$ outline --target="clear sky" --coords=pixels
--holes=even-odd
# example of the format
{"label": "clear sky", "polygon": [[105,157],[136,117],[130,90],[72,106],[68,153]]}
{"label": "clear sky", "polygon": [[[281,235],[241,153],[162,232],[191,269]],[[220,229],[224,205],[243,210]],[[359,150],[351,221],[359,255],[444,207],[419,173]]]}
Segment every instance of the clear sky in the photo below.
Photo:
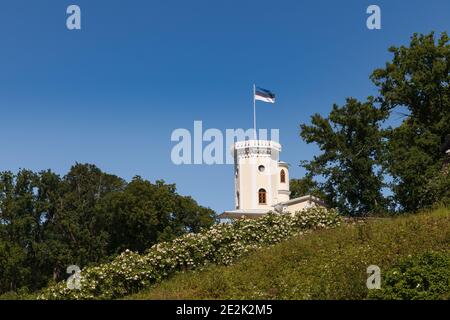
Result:
{"label": "clear sky", "polygon": [[[180,193],[192,196],[201,204],[219,211],[233,208],[233,169],[231,165],[174,165],[169,155],[175,143],[170,140],[172,130],[179,128],[193,130],[194,120],[201,120],[205,129],[250,128],[252,124],[252,86],[254,82],[277,93],[276,105],[258,103],[258,127],[280,129],[280,141],[283,145],[282,160],[291,163],[291,177],[301,177],[305,171],[298,166],[299,160],[310,159],[317,151],[314,146],[305,144],[299,137],[299,123],[308,122],[310,115],[317,112],[327,115],[333,103],[341,104],[347,96],[363,99],[376,92],[368,77],[373,69],[384,65],[390,56],[386,49],[392,45],[406,44],[413,32],[450,31],[450,0],[333,1],[199,0],[184,1],[178,0],[107,1],[101,0],[41,0],[37,1],[3,0],[0,4],[0,170],[16,171],[20,168],[39,170],[50,168],[63,175],[75,162],[93,163],[105,171],[130,179],[136,174],[151,180],[162,179],[176,184]],[[66,29],[66,9],[71,3],[81,7],[82,30],[70,31]],[[381,7],[382,30],[368,30],[366,26],[366,8],[374,3]]]}

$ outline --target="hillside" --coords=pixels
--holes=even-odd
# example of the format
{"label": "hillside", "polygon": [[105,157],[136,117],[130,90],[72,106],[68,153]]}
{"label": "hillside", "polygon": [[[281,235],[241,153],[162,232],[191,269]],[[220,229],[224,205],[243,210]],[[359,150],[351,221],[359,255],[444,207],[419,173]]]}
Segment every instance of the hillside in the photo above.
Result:
{"label": "hillside", "polygon": [[69,281],[64,281],[51,285],[43,290],[38,295],[38,299],[77,299],[112,299],[119,298],[132,294],[170,277],[180,272],[191,270],[199,270],[211,265],[231,265],[252,252],[262,248],[282,242],[295,236],[323,229],[337,227],[342,223],[342,218],[336,210],[319,207],[313,207],[294,215],[279,215],[270,213],[258,219],[239,220],[232,224],[226,223],[217,224],[198,233],[189,233],[166,242],[161,242],[153,246],[141,254],[137,252],[126,250],[109,262],[103,264],[87,267],[72,276]]}
{"label": "hillside", "polygon": [[[450,245],[450,208],[442,208],[434,211],[394,218],[375,219],[347,224],[333,229],[326,229],[300,235],[270,247],[264,248],[252,253],[230,266],[212,266],[202,271],[189,271],[180,273],[137,294],[128,296],[127,299],[365,299],[369,291],[366,286],[367,275],[366,271],[369,264],[381,267],[382,291],[386,278],[392,279],[392,267],[404,259],[413,259],[425,253],[440,252],[447,256],[444,262],[435,263],[431,269],[429,265],[417,267],[411,281],[409,279],[402,285],[414,287],[410,291],[419,290],[420,282],[438,281],[439,292],[432,297],[449,298],[449,286],[448,249]],[[419,270],[425,270],[435,278],[431,280]],[[413,262],[405,262],[407,266],[413,266]],[[443,276],[436,280],[436,275]],[[420,297],[431,297],[426,295]]]}

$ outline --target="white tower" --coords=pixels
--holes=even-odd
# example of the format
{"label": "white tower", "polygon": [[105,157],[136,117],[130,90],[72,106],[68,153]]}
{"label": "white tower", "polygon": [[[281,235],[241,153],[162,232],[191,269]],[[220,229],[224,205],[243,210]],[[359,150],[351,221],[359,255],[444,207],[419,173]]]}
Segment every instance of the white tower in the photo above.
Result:
{"label": "white tower", "polygon": [[290,193],[289,188],[289,175],[287,163],[279,161],[279,154],[281,151],[281,145],[275,141],[261,140],[245,140],[247,141],[236,142],[232,149],[234,157],[235,169],[235,204],[236,210],[243,212],[252,212],[256,213],[273,209],[273,207],[279,203],[288,201]]}

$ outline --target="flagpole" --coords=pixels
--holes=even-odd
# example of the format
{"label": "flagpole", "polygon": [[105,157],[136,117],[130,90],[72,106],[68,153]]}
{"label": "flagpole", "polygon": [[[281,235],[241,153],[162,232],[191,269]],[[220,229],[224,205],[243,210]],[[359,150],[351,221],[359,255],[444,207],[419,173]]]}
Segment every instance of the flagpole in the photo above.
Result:
{"label": "flagpole", "polygon": [[255,97],[256,91],[256,87],[254,83],[253,86],[253,100],[254,122],[254,139],[257,140],[256,125],[256,101]]}

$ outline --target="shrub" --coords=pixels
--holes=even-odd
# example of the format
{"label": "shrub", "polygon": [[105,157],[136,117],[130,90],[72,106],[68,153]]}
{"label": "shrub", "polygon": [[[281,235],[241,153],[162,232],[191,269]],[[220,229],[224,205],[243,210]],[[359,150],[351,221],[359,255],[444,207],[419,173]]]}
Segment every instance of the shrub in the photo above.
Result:
{"label": "shrub", "polygon": [[381,290],[370,290],[368,297],[371,299],[386,299],[390,300],[397,299],[411,300],[450,299],[450,251],[441,253],[431,252],[416,256],[410,256],[400,262],[388,271],[384,277]]}
{"label": "shrub", "polygon": [[402,215],[394,218],[353,220],[338,227],[311,232],[253,252],[242,258],[231,266],[211,265],[204,270],[177,274],[168,279],[127,297],[127,299],[162,300],[195,300],[212,299],[231,300],[250,299],[339,300],[358,300],[367,299],[369,290],[366,285],[369,275],[366,270],[370,264],[380,266],[383,286],[385,273],[404,258],[432,251],[441,252],[448,250],[450,241],[450,208],[440,208],[433,211],[426,211],[419,214]]}
{"label": "shrub", "polygon": [[63,281],[42,291],[38,298],[43,299],[110,299],[120,297],[135,292],[176,272],[197,268],[201,268],[209,264],[217,264],[228,265],[251,250],[277,243],[289,237],[300,234],[311,229],[332,227],[340,224],[341,219],[336,211],[322,208],[312,208],[305,211],[291,215],[276,215],[271,213],[261,218],[253,220],[238,220],[231,224],[218,224],[203,232],[196,234],[187,234],[172,241],[158,244],[153,246],[143,255],[127,250],[111,262],[97,266],[85,268],[81,273],[81,289],[70,290]]}

